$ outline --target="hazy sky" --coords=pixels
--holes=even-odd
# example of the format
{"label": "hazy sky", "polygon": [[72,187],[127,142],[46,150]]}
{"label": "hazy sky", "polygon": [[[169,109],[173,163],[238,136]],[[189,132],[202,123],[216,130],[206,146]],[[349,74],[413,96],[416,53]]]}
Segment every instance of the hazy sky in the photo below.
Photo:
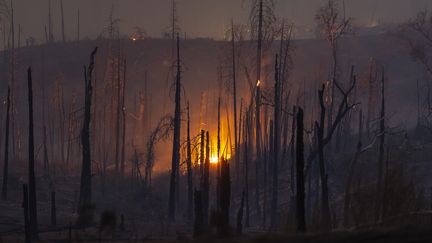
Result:
{"label": "hazy sky", "polygon": [[[64,0],[66,35],[70,38],[76,38],[76,18],[78,7],[81,13],[81,36],[87,36],[94,37],[100,33],[106,24],[111,6],[115,7],[115,14],[121,21],[121,33],[129,33],[135,25],[145,29],[151,36],[160,36],[163,30],[169,25],[170,5],[171,0]],[[236,22],[246,22],[249,11],[249,0],[178,0],[178,12],[182,29],[190,36],[222,38],[223,26],[229,22],[232,16]],[[357,24],[369,24],[372,20],[386,22],[401,22],[414,15],[420,10],[427,8],[432,9],[432,0],[345,0],[347,14],[355,18]],[[48,0],[13,0],[15,7],[16,24],[21,24],[23,32],[23,38],[33,36],[40,40],[44,37],[44,27],[48,21]],[[300,28],[314,28],[313,18],[316,9],[326,1],[324,0],[277,0],[277,15],[285,17],[294,22]],[[54,26],[54,34],[57,40],[60,36],[60,0],[51,0]]]}

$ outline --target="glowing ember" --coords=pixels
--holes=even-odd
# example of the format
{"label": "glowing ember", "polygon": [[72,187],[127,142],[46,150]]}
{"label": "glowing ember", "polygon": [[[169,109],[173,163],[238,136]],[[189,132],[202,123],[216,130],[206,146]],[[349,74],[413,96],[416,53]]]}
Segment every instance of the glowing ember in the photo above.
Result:
{"label": "glowing ember", "polygon": [[260,79],[259,81],[258,79],[256,86],[259,87],[261,83]]}

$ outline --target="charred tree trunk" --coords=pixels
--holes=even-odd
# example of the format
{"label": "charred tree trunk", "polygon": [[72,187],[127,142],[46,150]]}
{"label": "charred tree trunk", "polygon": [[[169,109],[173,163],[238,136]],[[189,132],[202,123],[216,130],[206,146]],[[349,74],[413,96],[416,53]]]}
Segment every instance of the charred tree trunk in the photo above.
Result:
{"label": "charred tree trunk", "polygon": [[8,181],[9,165],[9,130],[10,110],[10,89],[8,85],[7,103],[6,118],[5,133],[5,137],[4,164],[3,175],[2,194],[2,198],[3,200],[7,200]]}
{"label": "charred tree trunk", "polygon": [[247,111],[245,116],[244,127],[244,149],[245,177],[246,207],[246,219],[245,226],[248,227],[250,226],[250,214],[249,195],[249,155],[250,139],[251,139],[249,135],[251,127],[250,129],[251,118],[250,111]]}
{"label": "charred tree trunk", "polygon": [[120,163],[121,175],[124,176],[125,170],[125,153],[126,133],[126,111],[125,102],[126,82],[126,60],[124,60],[123,69],[123,76],[122,95],[121,93],[122,99],[122,106],[121,104],[122,110],[122,136],[121,159]]}
{"label": "charred tree trunk", "polygon": [[273,165],[272,169],[273,169],[272,177],[273,181],[272,190],[272,195],[271,218],[271,222],[272,228],[276,227],[277,219],[278,194],[278,174],[279,176],[278,170],[280,151],[280,140],[281,142],[280,135],[280,119],[281,101],[280,82],[279,78],[278,61],[278,57],[276,54],[275,69],[275,82],[274,93],[275,91],[274,100],[275,105],[274,110],[274,137],[273,135],[274,140],[273,145],[274,149],[273,154]]}
{"label": "charred tree trunk", "polygon": [[84,117],[83,126],[81,132],[82,156],[81,180],[80,185],[79,208],[79,216],[80,218],[78,223],[83,226],[91,222],[86,222],[87,217],[91,217],[92,205],[91,206],[92,194],[92,186],[91,153],[90,132],[91,112],[92,94],[93,90],[92,81],[92,75],[94,67],[94,61],[96,53],[98,48],[96,47],[91,54],[90,61],[88,68],[84,67],[85,85]]}
{"label": "charred tree trunk", "polygon": [[297,114],[296,151],[296,189],[297,187],[296,193],[296,197],[297,231],[302,233],[306,231],[305,212],[305,195],[304,172],[304,151],[303,132],[304,128],[303,123],[303,110],[299,107]]}
{"label": "charred tree trunk", "polygon": [[115,96],[117,100],[116,101],[115,122],[115,154],[114,158],[115,162],[115,170],[117,182],[119,182],[119,178],[123,175],[120,172],[120,155],[119,151],[120,141],[120,137],[121,109],[121,77],[120,73],[121,65],[120,55],[119,53],[117,64],[117,84],[113,87],[116,92]]}
{"label": "charred tree trunk", "polygon": [[202,183],[203,175],[204,175],[204,171],[205,149],[205,131],[203,130],[201,130],[200,137],[200,155],[199,159],[200,171],[200,177],[199,177],[201,181],[200,183]]}
{"label": "charred tree trunk", "polygon": [[187,114],[188,118],[187,129],[187,172],[188,194],[187,211],[187,216],[190,221],[191,221],[193,212],[192,213],[193,207],[193,183],[192,164],[192,160],[191,155],[192,157],[191,147],[190,126],[190,117],[189,100],[187,103]]}
{"label": "charred tree trunk", "polygon": [[219,208],[220,206],[220,193],[221,187],[220,189],[221,177],[221,172],[220,153],[220,96],[218,99],[218,107],[217,134],[217,158],[218,162],[216,165],[217,169],[216,174],[216,207]]}
{"label": "charred tree trunk", "polygon": [[174,126],[173,146],[172,159],[172,164],[170,180],[169,199],[169,217],[171,220],[175,220],[176,206],[176,191],[178,180],[177,173],[179,169],[180,155],[180,141],[181,119],[181,75],[180,77],[181,72],[180,59],[179,40],[179,36],[177,33],[177,69],[176,82],[175,103]]}
{"label": "charred tree trunk", "polygon": [[383,195],[383,179],[384,157],[385,135],[385,82],[385,77],[384,70],[382,71],[381,88],[381,100],[380,123],[380,136],[379,134],[380,142],[379,146],[378,167],[378,176],[377,191],[378,199],[376,205],[376,219],[377,223],[380,220],[383,203],[384,198],[380,195]]}
{"label": "charred tree trunk", "polygon": [[64,15],[63,0],[60,1],[61,15],[61,23],[62,37],[62,41],[65,42],[66,42],[65,33]]}
{"label": "charred tree trunk", "polygon": [[233,91],[233,110],[234,120],[233,118],[234,124],[234,138],[235,145],[234,143],[235,158],[236,181],[237,185],[239,182],[240,160],[240,155],[238,137],[237,131],[238,133],[237,112],[237,99],[236,68],[236,62],[235,41],[235,33],[233,19],[231,22],[231,30],[232,59],[232,69]]}
{"label": "charred tree trunk", "polygon": [[203,194],[203,208],[204,222],[205,226],[207,226],[209,222],[209,199],[210,183],[209,179],[210,173],[209,174],[210,164],[210,148],[209,133],[207,130],[206,135],[206,154],[204,167],[203,182],[203,190],[202,188]]}
{"label": "charred tree trunk", "polygon": [[29,119],[29,169],[28,179],[29,183],[29,212],[30,234],[32,240],[38,240],[38,230],[37,209],[36,188],[35,169],[34,146],[33,111],[33,101],[32,78],[31,69],[29,66],[28,73],[28,97]]}
{"label": "charred tree trunk", "polygon": [[316,123],[316,127],[318,136],[318,152],[320,172],[321,186],[321,225],[323,230],[327,231],[331,229],[331,219],[328,194],[328,176],[326,172],[325,166],[324,155],[324,137],[325,115],[326,109],[324,103],[324,95],[325,87],[324,84],[322,88],[319,92],[320,110],[321,108],[320,119],[320,124]]}
{"label": "charred tree trunk", "polygon": [[262,157],[261,154],[261,124],[260,119],[261,119],[260,115],[261,95],[260,85],[261,79],[261,72],[262,50],[262,41],[263,35],[262,31],[263,27],[263,0],[260,0],[259,7],[258,33],[257,48],[257,65],[256,70],[257,74],[256,79],[257,85],[256,83],[255,106],[255,115],[256,149],[256,186],[255,193],[256,207],[258,218],[260,217],[261,211],[259,201],[259,191],[260,187],[259,180],[259,169]]}

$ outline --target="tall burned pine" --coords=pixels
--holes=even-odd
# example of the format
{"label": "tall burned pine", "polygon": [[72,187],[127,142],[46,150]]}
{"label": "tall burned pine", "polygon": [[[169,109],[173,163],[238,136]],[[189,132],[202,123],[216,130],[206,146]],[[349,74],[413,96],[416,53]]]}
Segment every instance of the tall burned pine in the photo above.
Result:
{"label": "tall burned pine", "polygon": [[235,159],[236,181],[237,185],[239,182],[240,160],[240,155],[238,137],[238,133],[237,112],[237,86],[236,81],[237,83],[236,76],[236,62],[235,41],[235,33],[233,20],[231,20],[231,35],[232,57],[232,71],[233,93],[233,112],[234,120],[233,118],[234,124],[234,143]]}
{"label": "tall burned pine", "polygon": [[191,155],[192,157],[190,130],[190,117],[189,100],[187,103],[187,162],[186,160],[187,166],[187,179],[188,189],[187,210],[187,216],[189,220],[192,219],[193,201],[193,185],[192,164],[192,160]]}
{"label": "tall burned pine", "polygon": [[61,18],[61,25],[62,37],[62,41],[65,42],[66,42],[65,33],[65,28],[64,15],[63,0],[60,1]]}
{"label": "tall burned pine", "polygon": [[91,211],[92,185],[91,176],[92,178],[91,163],[90,122],[91,122],[91,108],[93,87],[92,84],[92,72],[93,74],[95,56],[98,49],[97,46],[91,54],[90,59],[90,63],[88,68],[84,67],[85,90],[84,99],[84,117],[83,126],[81,132],[82,156],[81,180],[80,183],[79,210],[79,217],[80,215],[79,223],[86,224],[85,220]]}
{"label": "tall burned pine", "polygon": [[321,183],[321,226],[326,230],[331,230],[331,219],[329,202],[328,187],[328,176],[326,172],[325,166],[324,155],[324,132],[326,109],[324,99],[325,85],[319,90],[320,114],[320,122],[315,124],[317,130],[317,134],[319,166]]}
{"label": "tall burned pine", "polygon": [[306,232],[305,211],[305,194],[304,171],[304,152],[303,131],[304,127],[303,122],[303,111],[300,107],[297,112],[297,117],[296,148],[296,212],[297,232]]}
{"label": "tall burned pine", "polygon": [[272,159],[273,164],[272,169],[273,169],[272,178],[273,182],[272,189],[272,194],[271,215],[271,226],[276,227],[277,212],[278,198],[278,168],[280,152],[280,143],[281,139],[280,126],[281,97],[281,90],[279,77],[278,62],[278,57],[276,54],[275,67],[275,76],[274,99],[274,131],[273,140],[274,138],[273,147],[273,161]]}
{"label": "tall burned pine", "polygon": [[10,111],[10,88],[8,85],[7,100],[6,118],[5,133],[5,140],[4,161],[3,178],[2,191],[2,200],[7,200],[8,179],[9,167],[9,131]]}
{"label": "tall burned pine", "polygon": [[262,56],[263,22],[263,0],[259,0],[258,19],[258,23],[257,53],[256,76],[256,81],[255,106],[255,116],[256,148],[256,182],[255,195],[257,211],[259,218],[261,214],[259,203],[259,188],[260,190],[259,181],[259,166],[261,159],[261,123],[260,121],[261,117],[260,113],[261,97],[261,89],[260,85],[261,81],[261,66]]}
{"label": "tall burned pine", "polygon": [[172,159],[172,163],[170,179],[169,200],[169,217],[171,220],[175,220],[176,206],[176,191],[178,180],[177,174],[178,174],[180,158],[180,141],[181,119],[181,72],[180,59],[179,38],[179,34],[177,34],[177,69],[175,89],[175,103],[174,126],[173,146]]}
{"label": "tall burned pine", "polygon": [[380,196],[384,194],[383,178],[384,176],[383,169],[384,171],[384,157],[385,135],[385,81],[385,74],[383,69],[382,73],[381,84],[381,102],[380,121],[379,146],[378,165],[377,192],[379,196],[377,200],[376,207],[376,221],[380,220],[381,216],[381,212],[383,209],[383,203],[384,197]]}
{"label": "tall burned pine", "polygon": [[36,190],[35,167],[34,144],[33,108],[33,100],[32,79],[32,75],[31,66],[28,69],[28,97],[29,119],[29,141],[28,139],[29,147],[28,155],[29,157],[28,171],[29,193],[29,219],[30,233],[31,239],[36,240],[38,239],[38,231],[37,208]]}
{"label": "tall burned pine", "polygon": [[210,183],[209,179],[210,175],[210,146],[209,133],[207,130],[206,135],[206,153],[204,167],[204,171],[202,183],[203,183],[202,187],[203,197],[203,205],[204,225],[208,226],[209,221],[209,203]]}
{"label": "tall burned pine", "polygon": [[125,104],[126,84],[126,60],[124,60],[123,65],[123,80],[121,88],[122,92],[121,91],[121,96],[122,126],[122,141],[121,150],[120,163],[120,167],[121,175],[124,176],[125,170],[125,155],[126,135],[126,109]]}

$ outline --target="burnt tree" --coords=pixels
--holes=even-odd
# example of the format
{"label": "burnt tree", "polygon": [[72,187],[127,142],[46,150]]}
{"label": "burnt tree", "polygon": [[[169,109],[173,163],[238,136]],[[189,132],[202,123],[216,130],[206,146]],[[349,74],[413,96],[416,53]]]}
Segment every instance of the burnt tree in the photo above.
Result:
{"label": "burnt tree", "polygon": [[178,180],[178,174],[180,158],[180,141],[181,119],[181,73],[180,59],[179,40],[179,36],[177,33],[177,71],[175,87],[175,102],[174,125],[173,147],[172,158],[172,162],[170,179],[169,200],[169,217],[171,220],[175,220],[176,206],[176,192]]}
{"label": "burnt tree", "polygon": [[297,232],[306,232],[305,211],[305,194],[304,171],[304,151],[303,132],[304,128],[303,121],[303,110],[299,107],[297,112],[296,141],[296,212]]}
{"label": "burnt tree", "polygon": [[281,139],[280,126],[281,97],[281,89],[279,77],[278,62],[278,57],[276,54],[275,67],[275,75],[274,98],[274,127],[273,140],[274,138],[273,145],[273,161],[272,159],[273,164],[272,169],[273,169],[272,178],[273,182],[272,189],[272,194],[271,215],[271,224],[272,228],[276,227],[277,214],[278,196],[278,168],[280,152],[280,143]]}
{"label": "burnt tree", "polygon": [[29,148],[28,152],[29,160],[28,168],[29,196],[29,220],[30,236],[32,240],[38,240],[38,232],[37,209],[36,189],[35,168],[34,143],[34,137],[33,114],[33,100],[32,79],[32,75],[31,66],[28,69],[28,97],[29,119],[29,135],[28,144]]}
{"label": "burnt tree", "polygon": [[9,131],[10,111],[10,89],[8,85],[7,103],[6,116],[5,135],[5,139],[4,164],[3,175],[2,194],[2,198],[3,200],[7,200],[8,179],[9,163]]}
{"label": "burnt tree", "polygon": [[84,95],[84,115],[83,126],[81,132],[82,156],[81,180],[80,183],[79,208],[79,216],[80,216],[79,223],[88,223],[83,221],[80,221],[80,219],[84,220],[85,217],[90,213],[92,205],[91,206],[92,190],[92,185],[91,156],[90,130],[91,114],[91,108],[93,87],[92,84],[92,72],[93,74],[95,56],[98,49],[97,46],[91,54],[90,59],[90,63],[87,69],[84,65],[84,67],[85,94]]}
{"label": "burnt tree", "polygon": [[187,181],[188,189],[187,210],[187,216],[190,221],[191,221],[193,212],[192,213],[193,207],[193,185],[192,164],[192,160],[191,155],[192,157],[191,147],[190,126],[190,117],[189,100],[187,103],[187,162],[186,160],[187,166]]}

